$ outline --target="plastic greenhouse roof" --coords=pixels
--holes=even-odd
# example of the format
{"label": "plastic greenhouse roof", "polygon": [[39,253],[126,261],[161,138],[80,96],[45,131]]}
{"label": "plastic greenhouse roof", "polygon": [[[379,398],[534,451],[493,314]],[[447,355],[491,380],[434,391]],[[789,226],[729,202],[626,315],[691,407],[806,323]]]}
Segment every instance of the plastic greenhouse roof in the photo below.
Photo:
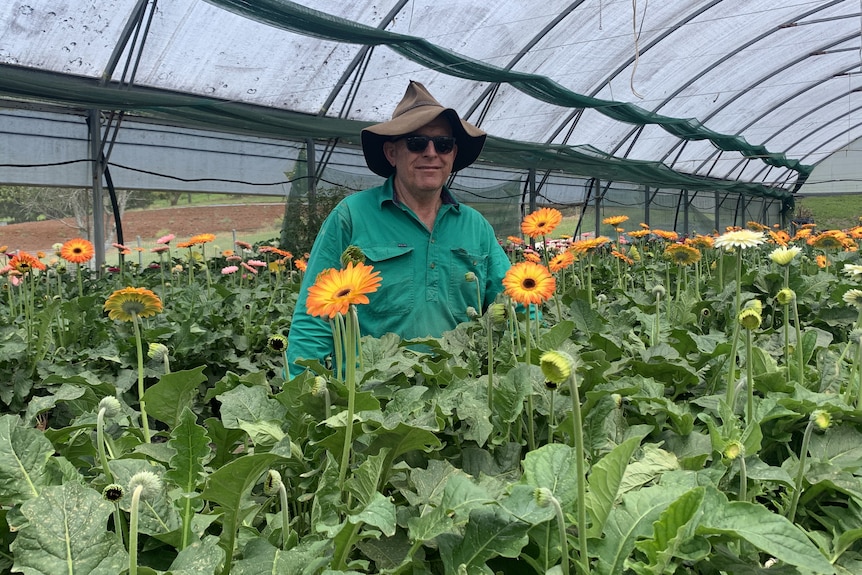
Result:
{"label": "plastic greenhouse roof", "polygon": [[860,88],[860,3],[845,1],[775,3],[758,0],[642,1],[404,0],[162,0],[9,0],[0,7],[0,98],[20,104],[44,103],[74,109],[116,110],[179,125],[288,138],[321,138],[356,144],[361,126],[388,119],[410,79],[422,81],[437,99],[492,135],[481,160],[517,167],[560,170],[576,175],[682,189],[718,189],[783,198],[798,190],[815,165],[862,135]]}

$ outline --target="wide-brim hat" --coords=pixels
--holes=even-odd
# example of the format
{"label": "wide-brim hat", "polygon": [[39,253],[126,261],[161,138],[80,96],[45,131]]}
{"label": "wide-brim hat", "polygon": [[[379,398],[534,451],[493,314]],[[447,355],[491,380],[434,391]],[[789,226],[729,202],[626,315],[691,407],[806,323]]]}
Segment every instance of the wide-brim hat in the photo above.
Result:
{"label": "wide-brim hat", "polygon": [[486,137],[485,132],[460,118],[454,109],[444,107],[433,97],[421,83],[411,80],[404,96],[393,112],[392,118],[388,121],[370,126],[362,130],[361,139],[364,156],[370,170],[383,177],[388,177],[393,174],[395,169],[386,158],[383,149],[383,143],[396,137],[409,134],[427,124],[443,114],[451,124],[457,144],[457,154],[453,163],[453,171],[459,171],[475,162],[482,150]]}

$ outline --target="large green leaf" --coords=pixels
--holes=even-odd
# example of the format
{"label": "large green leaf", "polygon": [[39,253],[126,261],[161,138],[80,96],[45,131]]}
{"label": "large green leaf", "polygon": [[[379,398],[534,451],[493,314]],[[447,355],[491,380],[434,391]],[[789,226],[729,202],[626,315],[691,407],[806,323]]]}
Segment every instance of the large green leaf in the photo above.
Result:
{"label": "large green leaf", "polygon": [[206,366],[201,366],[194,369],[175,372],[163,375],[159,381],[147,389],[144,395],[148,414],[153,417],[167,424],[170,429],[176,426],[184,409],[187,408],[191,409],[195,407],[195,401],[199,394],[199,386],[207,380],[203,372]]}
{"label": "large green leaf", "polygon": [[194,501],[198,496],[197,490],[206,476],[204,464],[212,457],[205,429],[196,423],[196,417],[189,408],[185,408],[181,414],[179,424],[173,429],[168,445],[174,449],[175,453],[170,460],[170,467],[164,477],[180,488],[182,496],[175,502],[180,512],[183,523],[182,538],[180,548],[184,549],[191,541],[191,525],[195,506]]}
{"label": "large green leaf", "polygon": [[275,462],[281,458],[277,455],[265,453],[247,455],[234,460],[212,473],[201,496],[206,500],[216,503],[221,509],[223,515],[222,520],[222,531],[220,541],[226,553],[226,570],[222,572],[227,575],[233,555],[238,529],[243,517],[243,501],[264,472]]}
{"label": "large green leaf", "polygon": [[589,491],[586,498],[586,506],[592,521],[588,531],[588,537],[599,537],[609,514],[619,495],[619,491],[626,468],[634,450],[639,446],[642,436],[630,438],[619,445],[595,464],[590,471]]}
{"label": "large green leaf", "polygon": [[411,539],[418,541],[428,541],[443,533],[454,530],[455,526],[465,522],[473,510],[487,505],[493,502],[486,490],[473,482],[469,476],[459,472],[449,475],[439,505],[429,512],[419,517],[409,518],[408,523]]}
{"label": "large green leaf", "polygon": [[446,572],[452,574],[465,572],[469,575],[476,574],[486,575],[493,572],[486,565],[487,561],[495,557],[518,557],[522,549],[528,542],[527,531],[530,525],[516,519],[498,506],[476,508],[471,511],[463,536],[450,533],[442,534],[437,538]]}
{"label": "large green leaf", "polygon": [[679,564],[673,561],[676,558],[692,561],[696,561],[708,555],[710,546],[704,539],[692,537],[696,520],[704,495],[704,488],[695,488],[682,495],[664,510],[654,525],[652,538],[637,542],[636,546],[646,555],[648,563],[636,566],[637,573],[653,575],[663,574],[674,575]]}
{"label": "large green leaf", "polygon": [[54,447],[42,433],[36,429],[22,426],[18,415],[0,415],[0,469],[0,499],[6,504],[17,504],[39,495],[41,488],[48,484],[48,462],[54,453]]}
{"label": "large green leaf", "polygon": [[273,546],[261,538],[251,540],[243,550],[243,558],[234,562],[230,575],[270,575],[274,574],[285,575],[310,575],[315,574],[330,561],[331,549],[331,542],[326,540],[305,542],[287,551],[283,551]]}
{"label": "large green leaf", "polygon": [[172,563],[170,569],[165,575],[212,575],[222,568],[224,560],[224,550],[218,546],[218,538],[209,535],[202,541],[193,544],[180,551]]}
{"label": "large green leaf", "polygon": [[107,521],[113,510],[113,506],[102,498],[99,493],[76,482],[72,482],[61,486],[46,487],[39,496],[24,503],[21,507],[21,513],[28,523],[21,525],[17,536],[11,547],[15,560],[13,570],[28,575],[52,575],[85,573],[89,575],[118,575],[128,563],[127,554],[115,534],[106,529]]}
{"label": "large green leaf", "polygon": [[735,501],[720,505],[713,505],[705,512],[697,533],[707,534],[716,533],[734,536],[747,541],[759,549],[781,561],[820,574],[834,573],[834,568],[799,528],[784,517],[773,512],[758,504]]}
{"label": "large green leaf", "polygon": [[560,503],[564,509],[571,507],[577,499],[578,482],[574,448],[560,444],[548,444],[526,454],[523,464],[524,472],[522,482],[534,487],[543,487],[549,489]]}

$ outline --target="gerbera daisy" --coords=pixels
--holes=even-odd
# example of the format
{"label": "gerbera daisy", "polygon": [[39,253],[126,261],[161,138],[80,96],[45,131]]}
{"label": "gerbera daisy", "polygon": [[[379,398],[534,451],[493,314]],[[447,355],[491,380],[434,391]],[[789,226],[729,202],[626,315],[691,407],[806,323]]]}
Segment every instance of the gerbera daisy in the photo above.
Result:
{"label": "gerbera daisy", "polygon": [[808,238],[807,243],[816,248],[826,250],[841,250],[846,249],[854,243],[845,233],[839,230],[829,230],[815,236]]}
{"label": "gerbera daisy", "polygon": [[781,246],[785,246],[789,243],[791,239],[789,235],[786,231],[782,230],[776,231],[769,231],[768,234],[771,240],[775,243]]}
{"label": "gerbera daisy", "polygon": [[700,234],[698,234],[693,237],[686,240],[686,244],[690,246],[701,250],[713,248],[714,244],[714,239],[710,236]]}
{"label": "gerbera daisy", "polygon": [[307,268],[307,264],[306,260],[302,259],[299,259],[294,262],[294,264],[299,271],[304,272],[305,272]]}
{"label": "gerbera daisy", "polygon": [[675,263],[684,266],[696,263],[701,260],[702,254],[698,249],[689,245],[681,244],[672,244],[667,246],[664,253],[666,257]]}
{"label": "gerbera daisy", "polygon": [[193,236],[188,242],[191,245],[198,245],[212,242],[216,239],[216,235],[209,233],[204,233]]}
{"label": "gerbera daisy", "polygon": [[575,258],[572,252],[567,250],[558,254],[551,259],[549,263],[549,268],[551,272],[557,272],[563,270],[571,265],[575,262]]}
{"label": "gerbera daisy", "polygon": [[770,259],[775,263],[782,266],[786,266],[801,252],[801,248],[797,246],[787,247],[781,246],[772,251],[769,255]]}
{"label": "gerbera daisy", "polygon": [[144,288],[127,287],[113,292],[108,298],[104,305],[104,311],[107,311],[110,319],[124,321],[134,321],[135,317],[142,318],[151,316],[161,312],[164,308],[160,299],[152,290]]}
{"label": "gerbera daisy", "polygon": [[813,233],[812,229],[808,228],[800,228],[796,233],[792,239],[795,240],[806,239],[810,237]]}
{"label": "gerbera daisy", "polygon": [[508,236],[507,239],[509,242],[515,245],[522,245],[524,242],[522,238],[515,236]]}
{"label": "gerbera daisy", "polygon": [[616,228],[621,224],[629,220],[629,217],[624,215],[619,215],[615,216],[605,217],[602,221],[603,224],[612,226]]}
{"label": "gerbera daisy", "polygon": [[653,229],[652,233],[662,239],[669,241],[678,241],[679,237],[678,233],[674,231],[669,231],[658,229]]}
{"label": "gerbera daisy", "polygon": [[156,240],[157,245],[158,244],[169,244],[176,236],[173,234],[168,234],[166,235],[161,237]]}
{"label": "gerbera daisy", "polygon": [[611,255],[620,260],[630,265],[634,265],[634,260],[625,254],[621,252],[616,250],[612,250]]}
{"label": "gerbera daisy", "polygon": [[235,245],[242,249],[247,250],[251,250],[253,246],[249,243],[244,241],[239,240],[235,240]]}
{"label": "gerbera daisy", "polygon": [[286,337],[280,334],[273,334],[268,338],[267,343],[268,347],[273,351],[280,353],[285,351],[288,345],[288,341]]}
{"label": "gerbera daisy", "polygon": [[753,231],[759,231],[763,232],[769,230],[768,226],[766,226],[758,222],[754,221],[748,221],[746,224],[747,228]]}
{"label": "gerbera daisy", "polygon": [[815,261],[819,268],[826,268],[829,264],[830,263],[827,257],[826,256],[821,254],[821,255],[816,256]]}
{"label": "gerbera daisy", "polygon": [[537,264],[542,262],[541,256],[537,253],[533,251],[526,251],[523,255],[525,260],[533,263],[537,263]]}
{"label": "gerbera daisy", "polygon": [[845,264],[843,268],[843,272],[847,275],[854,279],[858,279],[862,274],[862,265],[854,264]]}
{"label": "gerbera daisy", "polygon": [[727,232],[721,235],[714,240],[714,247],[722,249],[729,250],[734,248],[745,249],[758,246],[765,242],[765,236],[763,232],[757,232],[750,230],[741,229]]}
{"label": "gerbera daisy", "polygon": [[243,268],[250,272],[254,274],[258,274],[258,269],[244,261],[239,264],[243,267]]}
{"label": "gerbera daisy", "polygon": [[48,267],[36,257],[24,251],[19,251],[16,255],[11,258],[9,262],[10,266],[22,274],[26,274],[34,270],[44,271]]}
{"label": "gerbera daisy", "polygon": [[628,232],[627,236],[638,239],[651,235],[651,232],[648,228],[639,230]]}
{"label": "gerbera daisy", "polygon": [[221,269],[221,274],[226,275],[232,274],[238,271],[239,267],[235,265],[231,265],[225,267]]}
{"label": "gerbera daisy", "polygon": [[549,299],[554,293],[556,286],[556,281],[548,269],[541,265],[531,262],[521,262],[511,267],[505,275],[502,281],[507,295],[514,301],[523,305],[534,304],[539,304]]}
{"label": "gerbera daisy", "polygon": [[594,250],[610,242],[610,237],[602,236],[590,239],[578,240],[571,245],[569,249],[576,254],[584,254]]}
{"label": "gerbera daisy", "polygon": [[521,226],[521,231],[530,237],[535,238],[544,235],[550,234],[559,224],[562,220],[562,213],[558,210],[554,208],[542,208],[524,217]]}
{"label": "gerbera daisy", "polygon": [[842,298],[845,303],[852,305],[862,310],[862,290],[856,289],[850,289],[843,294]]}
{"label": "gerbera daisy", "polygon": [[318,275],[314,284],[308,290],[308,295],[306,303],[308,313],[313,316],[325,316],[331,319],[338,314],[346,315],[350,306],[356,304],[367,304],[369,300],[367,294],[376,292],[382,280],[377,272],[370,266],[360,263],[349,262],[345,268],[339,270],[332,268],[325,270]]}
{"label": "gerbera daisy", "polygon": [[153,253],[157,253],[158,254],[163,253],[169,251],[169,246],[165,245],[154,246],[150,251]]}

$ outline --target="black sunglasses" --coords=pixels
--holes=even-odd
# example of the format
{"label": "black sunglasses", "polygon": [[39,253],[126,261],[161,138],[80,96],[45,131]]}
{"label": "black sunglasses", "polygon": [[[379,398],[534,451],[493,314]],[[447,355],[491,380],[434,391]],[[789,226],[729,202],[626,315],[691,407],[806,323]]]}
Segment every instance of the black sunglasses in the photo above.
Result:
{"label": "black sunglasses", "polygon": [[406,146],[409,151],[415,153],[424,152],[427,147],[429,141],[433,142],[435,150],[439,154],[447,154],[453,151],[456,140],[454,137],[446,136],[435,136],[433,137],[420,135],[414,136],[407,136],[395,138],[393,141],[397,141],[403,139],[406,141]]}

